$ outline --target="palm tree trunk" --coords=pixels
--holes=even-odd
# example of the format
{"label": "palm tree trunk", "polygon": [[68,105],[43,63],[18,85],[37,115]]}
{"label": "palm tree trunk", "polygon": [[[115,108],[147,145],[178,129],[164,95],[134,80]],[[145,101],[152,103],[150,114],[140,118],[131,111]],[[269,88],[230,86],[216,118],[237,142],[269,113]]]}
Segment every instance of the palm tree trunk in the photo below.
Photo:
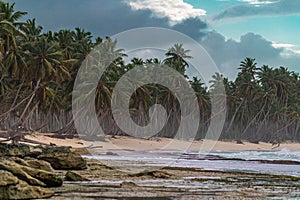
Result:
{"label": "palm tree trunk", "polygon": [[40,77],[38,80],[35,88],[30,99],[27,104],[23,112],[20,117],[20,118],[17,122],[18,124],[21,120],[23,126],[24,122],[25,124],[25,120],[23,120],[23,119],[28,109],[34,98],[36,94],[36,92],[38,89],[40,85],[41,79]]}

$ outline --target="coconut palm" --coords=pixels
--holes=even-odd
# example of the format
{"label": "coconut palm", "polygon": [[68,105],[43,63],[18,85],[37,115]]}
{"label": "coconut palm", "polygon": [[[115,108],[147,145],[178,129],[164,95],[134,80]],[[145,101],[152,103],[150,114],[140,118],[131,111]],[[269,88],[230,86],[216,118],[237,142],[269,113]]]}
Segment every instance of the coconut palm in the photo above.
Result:
{"label": "coconut palm", "polygon": [[183,44],[175,44],[174,46],[170,48],[166,54],[167,58],[164,61],[165,64],[172,68],[173,68],[179,72],[183,75],[185,75],[186,69],[189,65],[185,59],[193,58],[187,54],[191,51],[190,50],[186,50],[183,48]]}

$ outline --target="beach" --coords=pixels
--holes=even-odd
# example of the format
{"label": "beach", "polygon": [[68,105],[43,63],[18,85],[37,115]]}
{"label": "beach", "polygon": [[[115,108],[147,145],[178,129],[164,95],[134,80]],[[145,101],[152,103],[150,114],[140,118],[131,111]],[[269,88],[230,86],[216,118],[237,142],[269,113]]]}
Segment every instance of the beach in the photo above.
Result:
{"label": "beach", "polygon": [[54,194],[50,199],[56,200],[69,199],[139,199],[143,198],[152,200],[207,199],[266,199],[272,197],[283,199],[300,197],[300,145],[296,143],[284,143],[274,150],[271,144],[265,143],[254,144],[243,140],[243,144],[238,144],[234,141],[218,141],[209,152],[201,151],[201,146],[212,145],[214,141],[187,141],[163,138],[141,139],[131,137],[119,136],[115,138],[107,136],[106,142],[96,141],[85,141],[79,138],[67,139],[59,139],[50,134],[35,133],[30,135],[26,135],[26,139],[49,144],[49,148],[71,147],[71,152],[82,155],[87,164],[87,169],[67,170],[53,170],[57,175],[63,178],[69,173],[74,173],[82,177],[77,181],[65,179],[61,187],[52,188]]}
{"label": "beach", "polygon": [[[139,151],[156,150],[160,150],[162,149],[167,150],[190,151],[200,151],[203,146],[204,142],[203,140],[189,141],[180,140],[165,138],[161,138],[143,139],[131,137],[123,136],[116,136],[116,138],[112,138],[111,136],[106,136],[106,142],[96,141],[86,141],[79,138],[69,139],[59,139],[51,137],[51,134],[34,133],[34,134],[25,136],[27,138],[36,141],[42,142],[48,144],[52,143],[58,146],[69,146],[74,148],[95,147],[103,147],[100,149],[107,150],[134,150]],[[286,149],[292,151],[300,151],[300,143],[295,143],[291,142],[287,143],[283,143],[277,148],[275,148],[269,143],[260,142],[259,144],[254,144],[243,140],[243,144],[239,144],[235,141],[208,141],[207,145],[208,144],[212,146],[212,151],[276,151]]]}

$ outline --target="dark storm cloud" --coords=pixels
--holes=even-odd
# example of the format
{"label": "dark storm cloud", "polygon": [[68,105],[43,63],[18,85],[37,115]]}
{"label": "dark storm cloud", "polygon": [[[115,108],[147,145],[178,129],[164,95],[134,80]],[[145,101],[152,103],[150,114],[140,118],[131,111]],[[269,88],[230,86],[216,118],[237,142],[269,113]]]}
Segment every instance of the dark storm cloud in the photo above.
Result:
{"label": "dark storm cloud", "polygon": [[206,23],[201,21],[197,18],[191,18],[186,20],[185,20],[179,24],[176,25],[171,28],[175,30],[176,30],[185,34],[193,38],[194,39],[198,40],[207,34],[204,31],[206,27],[207,29],[207,25]]}
{"label": "dark storm cloud", "polygon": [[201,21],[197,18],[192,19],[188,19],[179,24],[175,25],[174,27],[170,27],[168,18],[155,18],[150,10],[140,10],[134,11],[124,2],[120,0],[39,0],[14,0],[18,9],[28,11],[30,18],[37,18],[38,23],[42,25],[47,30],[55,30],[68,28],[72,29],[76,27],[81,27],[91,32],[97,36],[110,36],[129,29],[136,28],[153,26],[154,27],[159,27],[170,28],[184,33],[196,39],[200,38],[203,35],[199,32],[206,28],[207,24]]}
{"label": "dark storm cloud", "polygon": [[273,48],[272,43],[261,36],[253,33],[249,33],[241,37],[240,41],[226,40],[224,36],[216,32],[210,32],[207,36],[201,43],[205,48],[211,56],[219,68],[221,72],[230,77],[233,78],[236,76],[237,70],[239,63],[247,57],[254,58],[256,59],[259,65],[267,64],[273,67],[277,67],[282,66],[288,67],[292,70],[296,70],[297,64],[300,63],[300,56],[295,55],[291,58],[286,58],[281,55],[285,50],[282,48]]}
{"label": "dark storm cloud", "polygon": [[278,0],[277,2],[269,4],[255,5],[247,5],[241,4],[243,5],[237,5],[229,8],[214,16],[212,20],[219,20],[228,18],[247,17],[261,15],[275,16],[276,15],[287,15],[300,14],[300,0]]}

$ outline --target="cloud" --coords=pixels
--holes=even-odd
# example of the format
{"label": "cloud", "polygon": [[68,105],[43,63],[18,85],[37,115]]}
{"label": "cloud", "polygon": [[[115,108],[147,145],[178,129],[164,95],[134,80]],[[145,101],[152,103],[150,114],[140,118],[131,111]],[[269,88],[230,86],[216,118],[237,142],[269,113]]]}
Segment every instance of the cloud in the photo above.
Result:
{"label": "cloud", "polygon": [[279,2],[276,0],[275,2],[274,0],[272,1],[258,0],[257,0],[239,0],[242,2],[246,2],[253,5],[267,4],[271,4]]}
{"label": "cloud", "polygon": [[[294,47],[290,47],[293,51],[288,50],[289,46],[283,46],[278,44],[274,46],[274,42],[270,42],[258,35],[251,33],[245,35],[241,37],[240,41],[230,40],[226,40],[224,36],[216,32],[207,32],[208,24],[197,17],[190,17],[179,22],[172,26],[170,24],[170,18],[161,16],[163,18],[157,17],[153,17],[154,13],[149,9],[135,10],[126,2],[118,0],[83,0],[45,0],[41,1],[35,0],[8,0],[11,2],[16,1],[17,10],[29,11],[29,18],[37,17],[37,22],[47,30],[72,29],[75,27],[80,27],[92,32],[94,36],[110,36],[133,28],[148,27],[159,27],[170,28],[186,34],[194,39],[198,40],[205,47],[221,70],[224,74],[233,78],[236,74],[240,61],[247,57],[252,57],[257,59],[258,63],[274,66],[285,66],[297,70],[295,67],[300,63],[300,58],[299,53]],[[273,4],[261,5],[264,6],[276,5],[279,3]],[[287,8],[282,9],[287,11]]]}
{"label": "cloud", "polygon": [[[241,36],[240,41],[236,41],[231,39],[227,40],[224,36],[214,31],[208,34],[208,35],[201,43],[211,56],[219,68],[221,72],[228,76],[232,79],[236,76],[238,67],[241,61],[245,59],[246,57],[255,58],[259,65],[267,64],[273,67],[283,66],[288,67],[292,70],[299,70],[295,67],[297,67],[300,62],[300,55],[299,55],[287,50],[286,48],[291,48],[293,45],[281,44],[274,44],[274,42],[269,41],[259,35],[253,33],[249,33],[245,35]],[[286,54],[289,53],[289,56]]]}
{"label": "cloud", "polygon": [[169,19],[171,25],[174,25],[190,18],[195,18],[197,17],[206,15],[206,11],[202,9],[199,9],[193,8],[193,6],[187,3],[186,3],[182,0],[126,0],[129,6],[130,5],[133,10],[150,10],[152,11],[154,16],[160,18],[165,18],[165,17]]}
{"label": "cloud", "polygon": [[283,57],[287,57],[289,58],[295,56],[300,56],[300,50],[296,50],[296,45],[292,44],[279,43],[273,42],[272,45],[274,48],[283,50],[281,54]]}
{"label": "cloud", "polygon": [[[269,1],[247,0],[243,0],[250,3],[250,5],[245,5],[243,4],[234,6],[227,9],[212,17],[213,20],[220,20],[228,18],[250,17],[253,16],[266,16],[287,15],[291,15],[300,14],[300,0],[287,0]],[[256,5],[261,4],[260,7]]]}
{"label": "cloud", "polygon": [[[176,5],[174,1],[170,2],[166,2],[165,6],[169,5],[173,9],[177,8],[181,21],[172,26],[170,24],[170,17],[165,16],[157,17],[153,17],[154,14],[152,9],[133,10],[128,1],[114,0],[109,1],[107,0],[63,0],[45,0],[41,1],[33,0],[8,0],[12,2],[16,2],[16,6],[18,10],[24,10],[29,12],[29,18],[37,18],[37,22],[43,26],[45,31],[49,30],[72,29],[76,27],[80,27],[92,32],[96,36],[110,36],[130,29],[144,27],[157,27],[170,28],[184,33],[195,39],[200,38],[204,33],[200,33],[207,28],[207,23],[198,18],[194,18],[191,16],[196,16],[197,10],[194,11],[189,15],[182,11],[186,9],[187,13],[193,10],[191,6],[179,0]],[[153,4],[148,2],[149,6]],[[182,10],[181,6],[184,6]],[[159,5],[157,0],[157,5]]]}

